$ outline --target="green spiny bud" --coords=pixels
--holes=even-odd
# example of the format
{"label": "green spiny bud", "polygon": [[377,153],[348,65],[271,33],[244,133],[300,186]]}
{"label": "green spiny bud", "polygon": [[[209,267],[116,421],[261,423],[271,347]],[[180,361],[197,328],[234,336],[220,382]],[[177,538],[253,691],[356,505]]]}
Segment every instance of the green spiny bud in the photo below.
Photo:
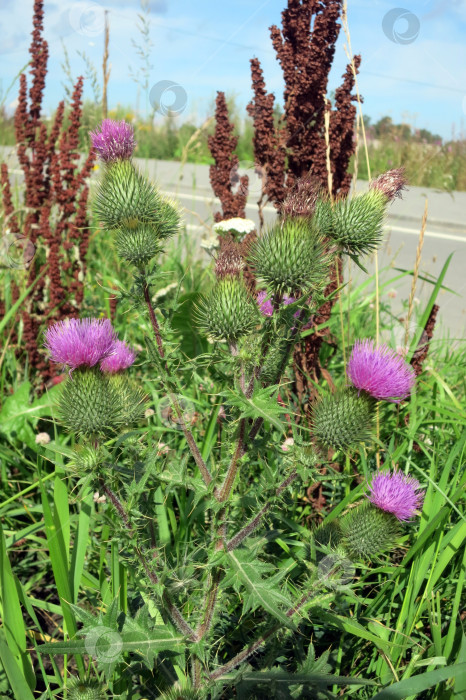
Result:
{"label": "green spiny bud", "polygon": [[76,445],[74,449],[74,455],[71,459],[68,465],[75,473],[81,476],[85,473],[92,472],[97,468],[101,461],[101,457],[99,449],[89,445]]}
{"label": "green spiny bud", "polygon": [[145,409],[145,403],[148,397],[140,386],[126,375],[120,373],[116,373],[108,376],[108,381],[111,388],[118,396],[118,400],[120,408],[119,421],[122,425],[129,425],[139,420],[143,417]]}
{"label": "green spiny bud", "polygon": [[89,436],[106,433],[134,421],[141,411],[141,392],[131,387],[130,380],[123,375],[115,375],[104,373],[98,368],[77,368],[65,382],[61,394],[58,407],[61,420],[68,429],[75,433]]}
{"label": "green spiny bud", "polygon": [[86,681],[75,678],[70,681],[68,685],[68,696],[69,700],[104,700],[107,696],[100,683],[95,679],[90,679]]}
{"label": "green spiny bud", "polygon": [[340,521],[341,532],[343,537],[341,543],[348,555],[352,559],[371,559],[395,546],[400,533],[399,524],[396,516],[373,505],[366,501],[364,503],[350,510]]}
{"label": "green spiny bud", "polygon": [[179,232],[180,228],[180,212],[176,203],[161,196],[160,199],[158,211],[156,215],[156,225],[158,237],[162,240],[164,240]]}
{"label": "green spiny bud", "polygon": [[369,192],[353,197],[338,200],[333,206],[332,215],[332,226],[329,234],[342,248],[346,252],[357,255],[369,253],[380,245],[383,235],[383,225],[385,217],[387,199],[379,190],[370,190]]}
{"label": "green spiny bud", "polygon": [[237,277],[228,276],[218,281],[211,292],[203,301],[198,309],[199,324],[206,334],[217,340],[235,341],[242,336],[252,331],[259,321],[259,312],[257,304],[247,290],[242,279]]}
{"label": "green spiny bud", "polygon": [[319,444],[327,448],[344,449],[355,446],[370,439],[372,425],[375,414],[376,401],[364,392],[358,396],[357,390],[350,388],[339,393],[326,395],[317,402],[313,410],[312,421],[314,434]]}
{"label": "green spiny bud", "polygon": [[142,267],[148,263],[160,250],[159,238],[157,230],[153,224],[146,224],[142,223],[135,228],[123,227],[118,230],[115,242],[118,255],[124,259],[138,267]]}
{"label": "green spiny bud", "polygon": [[293,294],[300,293],[308,293],[313,289],[321,289],[326,283],[329,271],[330,257],[325,253],[323,239],[312,220],[297,218],[288,219],[269,230],[255,241],[252,245],[248,260],[254,268],[257,278],[275,292]]}
{"label": "green spiny bud", "polygon": [[160,700],[200,700],[206,696],[195,689],[190,685],[186,683],[181,684],[177,683],[174,687],[165,692],[160,696]]}
{"label": "green spiny bud", "polygon": [[330,199],[319,199],[316,204],[313,219],[314,223],[321,235],[327,238],[331,237],[333,225],[333,218],[332,205]]}
{"label": "green spiny bud", "polygon": [[316,543],[326,548],[333,549],[339,545],[342,539],[342,534],[340,525],[338,520],[334,520],[329,523],[318,527],[313,532]]}
{"label": "green spiny bud", "polygon": [[160,215],[161,199],[152,184],[138,172],[130,160],[116,160],[105,167],[104,174],[98,190],[95,202],[95,213],[104,228],[111,230],[123,227],[136,228],[139,223],[159,223]]}

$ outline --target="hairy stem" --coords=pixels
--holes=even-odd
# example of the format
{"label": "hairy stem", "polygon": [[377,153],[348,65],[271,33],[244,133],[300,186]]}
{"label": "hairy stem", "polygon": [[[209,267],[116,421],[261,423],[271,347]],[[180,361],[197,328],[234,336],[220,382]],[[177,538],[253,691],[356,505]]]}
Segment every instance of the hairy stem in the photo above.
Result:
{"label": "hairy stem", "polygon": [[[268,501],[255,517],[231,539],[227,542],[225,547],[228,552],[232,551],[247,537],[257,528],[265,514],[269,511],[272,505],[272,501]],[[293,470],[289,476],[284,480],[276,490],[275,496],[279,496],[298,476],[296,470]]]}
{"label": "hairy stem", "polygon": [[165,358],[161,335],[160,333],[160,329],[150,297],[149,286],[147,282],[145,282],[143,288],[144,298],[146,302],[148,309],[151,323],[154,333],[159,353],[161,358]]}
{"label": "hairy stem", "polygon": [[[131,525],[129,518],[119,498],[105,482],[101,480],[103,490],[108,497],[121,519],[128,534],[133,543],[138,558],[143,567],[146,574],[151,583],[155,585],[160,584],[160,580],[157,575],[152,569],[146,556],[142,550],[138,546],[135,532]],[[172,600],[170,595],[165,589],[162,595],[162,599],[166,607],[168,613],[172,621],[179,631],[188,637],[192,641],[197,641],[197,637],[196,633],[188,623],[180,611]]]}
{"label": "hairy stem", "polygon": [[231,493],[238,468],[238,462],[244,453],[244,442],[246,425],[246,421],[243,417],[240,422],[237,445],[236,449],[228,469],[224,482],[216,494],[218,501],[223,502],[227,501]]}

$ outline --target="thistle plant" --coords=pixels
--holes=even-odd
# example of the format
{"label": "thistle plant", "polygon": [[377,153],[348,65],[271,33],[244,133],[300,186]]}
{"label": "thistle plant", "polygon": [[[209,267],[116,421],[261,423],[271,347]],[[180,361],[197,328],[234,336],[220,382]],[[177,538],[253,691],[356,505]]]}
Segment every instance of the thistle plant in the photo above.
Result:
{"label": "thistle plant", "polygon": [[[419,482],[398,472],[376,472],[367,487],[364,501],[335,518],[330,527],[305,530],[296,523],[301,540],[290,546],[290,564],[283,572],[276,567],[275,543],[290,523],[280,514],[291,491],[323,478],[334,451],[342,451],[358,470],[358,449],[370,449],[376,405],[385,400],[387,410],[408,397],[415,381],[403,357],[370,341],[356,341],[348,366],[349,386],[340,386],[332,393],[324,391],[314,409],[311,432],[291,418],[299,408],[286,391],[287,376],[294,347],[322,304],[329,270],[342,249],[357,255],[369,245],[359,246],[350,239],[383,215],[390,197],[378,191],[357,211],[361,225],[355,234],[352,215],[339,218],[337,237],[322,222],[321,199],[310,197],[308,183],[297,184],[285,215],[251,245],[246,262],[233,238],[218,253],[209,285],[197,301],[195,318],[199,329],[210,341],[209,352],[198,358],[183,357],[173,321],[177,309],[158,307],[153,285],[165,242],[179,228],[179,214],[138,171],[132,160],[134,139],[130,125],[105,121],[92,135],[93,145],[105,165],[95,202],[95,212],[121,259],[134,267],[135,284],[125,296],[140,310],[143,304],[151,334],[139,354],[116,334],[108,320],[74,319],[50,326],[44,340],[52,361],[67,369],[58,404],[60,421],[79,438],[71,463],[82,485],[113,510],[112,526],[127,564],[137,572],[138,590],[133,592],[134,609],[118,612],[118,598],[94,619],[88,611],[81,611],[83,651],[95,648],[96,630],[109,630],[118,643],[99,666],[107,680],[116,672],[140,674],[142,659],[162,697],[229,697],[228,688],[256,654],[280,633],[294,635],[340,595],[341,587],[329,584],[320,567],[322,555],[334,554],[338,561],[369,566],[397,545],[403,522],[412,518],[423,502]],[[207,365],[217,380],[217,407],[200,417],[186,409],[187,384]],[[155,411],[147,407],[145,374],[164,407],[160,414],[174,417],[163,446],[154,445],[146,421],[155,419]],[[156,514],[166,498],[172,498],[172,534],[158,543]],[[253,266],[261,290],[253,293],[243,277],[245,264]],[[57,654],[57,644],[45,644],[41,650]],[[338,207],[331,212],[332,227],[339,211]],[[74,697],[86,697],[75,685]],[[380,240],[378,227],[370,245]]]}

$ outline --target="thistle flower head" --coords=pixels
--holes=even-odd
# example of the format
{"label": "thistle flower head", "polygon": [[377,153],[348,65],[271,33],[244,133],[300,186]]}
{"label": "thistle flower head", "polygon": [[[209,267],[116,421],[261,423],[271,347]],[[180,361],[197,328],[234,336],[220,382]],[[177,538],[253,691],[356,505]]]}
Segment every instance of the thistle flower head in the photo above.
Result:
{"label": "thistle flower head", "polygon": [[404,168],[398,168],[387,171],[371,181],[368,189],[380,191],[390,202],[396,197],[402,197],[401,193],[407,182]]}
{"label": "thistle flower head", "polygon": [[110,119],[103,119],[101,126],[94,131],[90,133],[92,144],[102,161],[109,163],[118,160],[127,160],[131,158],[136,144],[134,137],[133,127],[124,121],[117,121]]}
{"label": "thistle flower head", "polygon": [[386,512],[392,513],[398,520],[403,521],[409,520],[414,515],[416,510],[422,505],[424,493],[419,491],[420,485],[418,481],[413,477],[407,476],[397,471],[391,472],[387,471],[383,472],[381,471],[374,476],[369,486],[368,500],[376,507]]}
{"label": "thistle flower head", "polygon": [[45,346],[51,352],[51,361],[64,365],[68,365],[72,371],[82,365],[92,367],[109,355],[112,351],[114,344],[117,339],[110,321],[106,319],[85,318],[87,319],[68,319],[55,323],[47,329],[45,336]]}
{"label": "thistle flower head", "polygon": [[113,345],[111,353],[102,360],[100,366],[102,371],[111,373],[115,373],[127,368],[133,364],[137,355],[124,341],[116,340]]}
{"label": "thistle flower head", "polygon": [[386,345],[376,347],[373,340],[362,340],[355,343],[347,368],[348,377],[355,387],[368,393],[376,399],[398,402],[408,396],[415,382],[415,373],[413,369],[403,358]]}
{"label": "thistle flower head", "polygon": [[298,179],[292,189],[283,202],[281,206],[281,214],[283,218],[296,217],[311,217],[314,213],[319,193],[320,187],[312,175],[308,174],[303,177]]}

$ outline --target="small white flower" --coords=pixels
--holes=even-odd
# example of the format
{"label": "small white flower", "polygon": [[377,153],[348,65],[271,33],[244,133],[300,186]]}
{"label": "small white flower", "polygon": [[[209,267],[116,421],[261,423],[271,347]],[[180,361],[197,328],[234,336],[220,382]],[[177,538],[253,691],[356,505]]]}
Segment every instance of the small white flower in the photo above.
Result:
{"label": "small white flower", "polygon": [[154,416],[155,411],[153,409],[149,408],[145,410],[144,415],[145,418],[150,418],[153,414]]}
{"label": "small white flower", "polygon": [[200,243],[201,248],[202,248],[208,251],[212,251],[218,249],[218,248],[220,244],[217,235],[213,235],[202,239]]}
{"label": "small white flower", "polygon": [[294,439],[291,437],[287,437],[281,446],[281,449],[286,452],[290,450],[290,449],[294,444]]}
{"label": "small white flower", "polygon": [[236,217],[216,223],[213,227],[214,231],[222,233],[226,233],[232,230],[240,234],[247,234],[255,230],[256,226],[255,222],[249,219]]}
{"label": "small white flower", "polygon": [[105,503],[106,501],[106,496],[104,495],[99,495],[101,494],[97,491],[96,491],[93,496],[93,499],[95,503]]}
{"label": "small white flower", "polygon": [[153,301],[159,300],[161,298],[165,297],[172,290],[177,288],[178,284],[175,282],[170,284],[166,287],[159,290],[153,295]]}
{"label": "small white flower", "polygon": [[35,439],[35,443],[41,445],[46,445],[50,443],[51,439],[49,434],[45,432],[41,432],[36,435]]}
{"label": "small white flower", "polygon": [[390,289],[388,292],[388,297],[393,299],[397,297],[397,291],[394,289]]}
{"label": "small white flower", "polygon": [[157,446],[157,453],[159,456],[164,454],[168,454],[170,451],[170,449],[168,445],[162,442],[159,442]]}
{"label": "small white flower", "polygon": [[99,492],[97,491],[93,494],[93,498],[94,502],[97,502],[100,496]]}

